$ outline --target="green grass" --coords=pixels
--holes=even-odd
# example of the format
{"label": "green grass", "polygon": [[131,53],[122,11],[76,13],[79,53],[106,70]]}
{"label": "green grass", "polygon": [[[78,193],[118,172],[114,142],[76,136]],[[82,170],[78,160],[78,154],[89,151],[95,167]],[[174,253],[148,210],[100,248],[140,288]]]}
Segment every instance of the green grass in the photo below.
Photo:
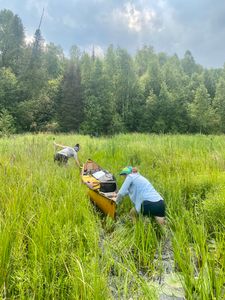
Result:
{"label": "green grass", "polygon": [[[223,299],[225,291],[225,174],[225,136],[201,136],[124,134],[109,138],[91,138],[87,136],[71,135],[56,135],[41,134],[15,136],[0,139],[0,298],[11,299],[159,299],[159,295],[166,289],[166,276],[176,274],[184,294],[187,299]],[[147,177],[164,197],[167,207],[167,225],[163,231],[154,221],[140,217],[134,225],[129,216],[130,202],[127,197],[119,208],[117,221],[103,217],[92,206],[86,194],[86,187],[81,184],[79,170],[71,159],[68,167],[59,167],[53,163],[53,140],[59,143],[73,145],[78,142],[81,146],[79,157],[81,162],[91,158],[116,175],[119,186],[123,183],[118,175],[120,169],[127,165],[136,165],[142,174]],[[167,272],[165,265],[167,255],[172,256],[171,270]],[[176,295],[176,288],[167,287],[171,294]]]}

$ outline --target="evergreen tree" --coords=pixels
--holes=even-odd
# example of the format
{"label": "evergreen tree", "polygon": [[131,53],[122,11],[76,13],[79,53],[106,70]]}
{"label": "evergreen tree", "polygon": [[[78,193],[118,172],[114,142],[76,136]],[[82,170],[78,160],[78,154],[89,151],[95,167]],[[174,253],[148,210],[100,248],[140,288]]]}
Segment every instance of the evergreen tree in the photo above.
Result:
{"label": "evergreen tree", "polygon": [[47,75],[48,79],[53,80],[51,79],[56,79],[61,76],[62,76],[64,71],[65,59],[62,48],[54,45],[55,44],[51,43],[47,45],[46,45],[44,53],[44,59],[43,63],[45,66],[47,73]]}
{"label": "evergreen tree", "polygon": [[88,133],[97,135],[102,134],[107,134],[111,133],[112,129],[112,110],[113,110],[111,94],[108,88],[108,84],[107,77],[104,73],[103,68],[103,63],[97,58],[94,59],[91,75],[87,84],[87,89],[85,95],[85,121],[83,125],[83,129]]}
{"label": "evergreen tree", "polygon": [[107,116],[107,131],[109,134],[113,134],[124,131],[124,124],[122,120],[121,116],[117,111],[117,105],[115,99],[115,95],[117,80],[117,60],[115,50],[113,46],[114,45],[110,45],[107,50],[103,66],[104,85],[105,95],[105,102],[103,110],[105,110],[104,115]]}
{"label": "evergreen tree", "polygon": [[189,119],[188,121],[187,107],[186,103],[188,99],[189,92],[186,87],[189,82],[189,78],[183,71],[179,58],[175,55],[167,59],[167,60],[161,68],[161,76],[164,81],[165,82],[169,92],[171,93],[171,98],[172,100],[170,108],[171,119],[169,131],[176,132],[186,132],[188,129],[188,125]]}
{"label": "evergreen tree", "polygon": [[209,133],[211,129],[215,127],[214,123],[216,119],[215,116],[215,112],[211,104],[211,100],[206,88],[203,84],[196,90],[195,98],[194,96],[194,101],[190,104],[189,104],[188,108],[191,120],[192,129],[193,131],[197,131],[201,133]]}
{"label": "evergreen tree", "polygon": [[161,133],[169,132],[174,129],[174,112],[173,101],[173,97],[167,86],[165,82],[164,81],[161,85],[160,93],[158,97],[157,109],[156,113],[157,115],[156,120],[153,127],[153,131],[158,132],[163,132]]}
{"label": "evergreen tree", "polygon": [[203,79],[205,87],[206,87],[209,94],[212,100],[215,96],[216,90],[216,85],[219,79],[222,75],[222,74],[221,70],[217,69],[205,69],[203,72]]}
{"label": "evergreen tree", "polygon": [[152,92],[154,91],[150,91],[150,93],[146,101],[144,108],[143,114],[141,118],[140,129],[140,130],[145,132],[149,132],[149,133],[153,131],[154,125],[156,123],[158,115],[157,116],[157,111],[158,101],[157,96]]}
{"label": "evergreen tree", "polygon": [[216,91],[215,98],[213,103],[213,107],[215,108],[217,116],[219,119],[219,127],[220,131],[224,133],[225,131],[225,78],[221,77],[219,80],[219,81],[216,86]]}
{"label": "evergreen tree", "polygon": [[93,95],[89,95],[85,100],[85,106],[84,110],[85,120],[82,125],[82,130],[86,133],[90,134],[92,136],[97,136],[102,133],[101,131],[102,127],[101,116],[102,118],[101,110],[101,106],[97,97]]}
{"label": "evergreen tree", "polygon": [[19,99],[19,92],[18,81],[15,74],[14,74],[10,68],[0,68],[0,109],[4,108],[11,112],[15,111],[15,106],[16,106]]}
{"label": "evergreen tree", "polygon": [[115,83],[115,87],[114,96],[116,105],[116,109],[117,113],[121,116],[122,121],[126,127],[128,125],[129,117],[128,113],[131,107],[132,98],[136,96],[137,79],[135,74],[133,62],[130,55],[125,50],[118,48],[116,52],[116,62]]}
{"label": "evergreen tree", "polygon": [[75,45],[73,45],[70,49],[70,60],[73,61],[73,62],[75,65],[80,63],[81,56],[81,52],[79,48],[80,47],[78,47]]}
{"label": "evergreen tree", "polygon": [[186,74],[190,76],[196,72],[200,72],[201,71],[201,67],[198,65],[196,63],[192,54],[188,49],[185,53],[184,57],[181,61],[183,69]]}
{"label": "evergreen tree", "polygon": [[3,9],[5,10],[0,11],[0,67],[10,67],[15,74],[19,74],[22,61],[23,50],[24,44],[24,29],[20,18],[16,15],[15,15],[9,10]]}
{"label": "evergreen tree", "polygon": [[33,45],[27,47],[26,60],[26,64],[23,70],[23,74],[21,74],[21,79],[23,87],[23,97],[28,100],[34,100],[38,98],[42,94],[43,96],[43,90],[45,90],[47,85],[47,81],[48,77],[47,70],[45,63],[44,50],[44,40],[41,34],[40,27],[35,32]]}
{"label": "evergreen tree", "polygon": [[159,96],[161,87],[162,80],[160,72],[160,66],[158,58],[155,56],[150,60],[148,70],[149,77],[149,81],[147,85],[146,86],[146,91],[148,96],[149,94],[150,93],[148,92],[153,91],[155,95]]}
{"label": "evergreen tree", "polygon": [[15,133],[16,129],[15,127],[15,123],[13,118],[12,115],[10,115],[6,109],[2,109],[4,110],[0,111],[0,137],[5,135],[9,135]]}
{"label": "evergreen tree", "polygon": [[57,108],[58,119],[60,127],[64,131],[78,131],[83,120],[83,109],[84,111],[83,102],[83,98],[81,86],[81,79],[80,70],[79,66],[74,66],[73,62],[69,62],[69,63],[61,83]]}
{"label": "evergreen tree", "polygon": [[154,51],[152,47],[145,46],[140,50],[139,50],[135,56],[134,63],[135,61],[135,66],[137,73],[139,77],[143,76],[147,71],[149,66],[149,64],[155,57]]}
{"label": "evergreen tree", "polygon": [[19,17],[8,10],[1,10],[0,15],[0,110],[6,109],[16,125],[17,131],[46,130],[57,127],[57,120],[60,124],[61,131],[76,131],[80,129],[87,133],[99,135],[130,131],[163,132],[194,132],[211,133],[216,131],[225,132],[225,117],[224,106],[225,82],[224,69],[205,69],[196,63],[190,51],[186,51],[184,58],[180,60],[177,55],[169,56],[165,53],[156,53],[151,46],[145,46],[137,52],[133,58],[126,50],[109,46],[104,57],[98,58],[93,48],[92,54],[82,53],[75,44],[71,47],[69,60],[65,58],[62,49],[51,43],[46,45],[40,31],[40,24],[35,33],[33,44],[25,45],[24,40],[24,31],[22,23]]}

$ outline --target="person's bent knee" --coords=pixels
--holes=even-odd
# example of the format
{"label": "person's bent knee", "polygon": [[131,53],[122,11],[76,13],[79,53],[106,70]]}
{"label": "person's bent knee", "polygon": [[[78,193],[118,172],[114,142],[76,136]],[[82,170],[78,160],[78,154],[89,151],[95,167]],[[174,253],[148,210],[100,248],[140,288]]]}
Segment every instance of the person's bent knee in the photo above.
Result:
{"label": "person's bent knee", "polygon": [[155,220],[156,220],[158,224],[163,225],[165,224],[165,217],[163,217],[155,216]]}

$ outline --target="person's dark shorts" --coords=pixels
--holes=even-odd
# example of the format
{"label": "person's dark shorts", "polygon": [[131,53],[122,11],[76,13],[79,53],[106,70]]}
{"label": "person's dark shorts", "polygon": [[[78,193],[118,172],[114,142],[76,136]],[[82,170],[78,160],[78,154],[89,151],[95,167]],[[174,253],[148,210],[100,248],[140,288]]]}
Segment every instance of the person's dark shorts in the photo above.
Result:
{"label": "person's dark shorts", "polygon": [[66,164],[68,161],[68,157],[62,154],[58,153],[57,152],[54,156],[54,163],[56,161],[62,164]]}
{"label": "person's dark shorts", "polygon": [[141,211],[142,215],[147,216],[152,216],[165,217],[165,204],[163,200],[161,200],[157,202],[145,201],[144,200],[141,206]]}

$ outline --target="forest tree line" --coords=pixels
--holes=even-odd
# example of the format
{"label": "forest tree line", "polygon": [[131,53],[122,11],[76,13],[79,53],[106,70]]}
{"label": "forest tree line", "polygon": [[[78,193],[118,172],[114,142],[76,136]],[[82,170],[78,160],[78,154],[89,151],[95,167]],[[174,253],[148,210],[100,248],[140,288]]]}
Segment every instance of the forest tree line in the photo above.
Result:
{"label": "forest tree line", "polygon": [[62,48],[51,43],[45,44],[40,29],[36,30],[33,43],[26,44],[24,28],[20,17],[9,10],[0,10],[0,134],[11,133],[48,131],[57,132],[77,132],[94,135],[111,134],[122,132],[175,133],[225,133],[225,68],[207,69],[197,63],[188,49],[181,60],[177,55],[170,56],[165,53],[156,53],[152,46],[144,46],[133,55],[129,54],[127,50],[109,45],[103,57],[96,56],[94,49],[92,55],[82,51],[75,45],[71,47],[69,57],[65,56]]}

